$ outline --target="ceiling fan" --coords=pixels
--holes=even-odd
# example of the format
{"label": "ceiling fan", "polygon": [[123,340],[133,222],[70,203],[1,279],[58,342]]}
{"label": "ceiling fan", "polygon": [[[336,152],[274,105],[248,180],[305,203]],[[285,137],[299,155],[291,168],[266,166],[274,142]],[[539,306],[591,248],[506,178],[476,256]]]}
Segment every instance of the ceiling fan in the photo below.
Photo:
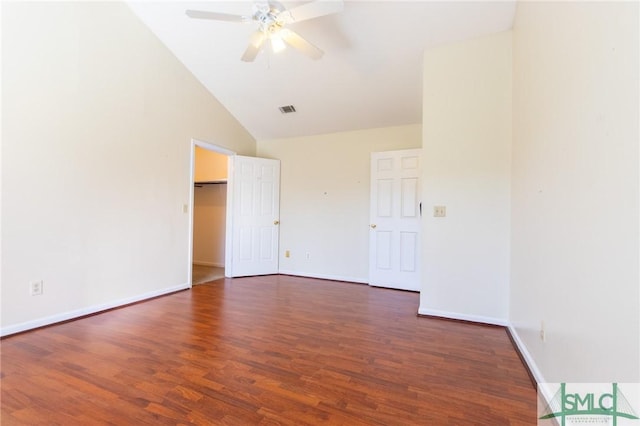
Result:
{"label": "ceiling fan", "polygon": [[242,61],[251,62],[255,59],[267,40],[269,40],[274,52],[282,51],[287,44],[313,59],[319,59],[323,56],[324,52],[287,27],[287,25],[339,12],[343,9],[343,1],[327,1],[317,0],[287,9],[280,3],[274,0],[256,1],[253,5],[253,13],[249,15],[238,15],[196,10],[187,10],[185,14],[191,18],[243,23],[254,21],[258,22],[258,28],[250,37],[249,44],[241,58]]}

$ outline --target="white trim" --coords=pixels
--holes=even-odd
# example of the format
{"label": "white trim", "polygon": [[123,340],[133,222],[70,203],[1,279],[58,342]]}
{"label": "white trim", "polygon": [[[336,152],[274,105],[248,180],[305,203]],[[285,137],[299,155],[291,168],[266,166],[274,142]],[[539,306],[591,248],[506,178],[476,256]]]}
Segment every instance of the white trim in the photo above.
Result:
{"label": "white trim", "polygon": [[368,280],[364,278],[350,277],[341,276],[325,274],[308,273],[296,271],[279,270],[279,274],[289,275],[296,276],[329,280],[349,282],[363,284],[368,284]]}
{"label": "white trim", "polygon": [[234,164],[235,164],[234,156],[229,155],[227,159],[227,180],[226,203],[225,236],[225,262],[224,269],[226,278],[230,278],[234,276],[233,265],[233,237],[234,217],[233,213],[234,197],[233,199],[234,187],[233,176],[235,172]]}
{"label": "white trim", "polygon": [[193,265],[205,266],[218,267],[224,268],[224,263],[217,262],[213,262],[203,261],[194,260],[193,263]]}
{"label": "white trim", "polygon": [[[537,391],[538,403],[546,405],[552,401],[555,390],[551,389],[549,383],[547,383],[536,363],[518,333],[515,327],[510,323],[507,328],[525,363],[537,384]],[[553,425],[558,425],[557,421],[554,420]]]}
{"label": "white trim", "polygon": [[156,297],[191,288],[190,282],[176,286],[154,291],[140,295],[102,304],[87,307],[26,322],[6,327],[0,328],[0,336],[5,336],[65,321],[101,312],[107,310],[142,301]]}
{"label": "white trim", "polygon": [[192,139],[193,144],[202,148],[219,153],[225,155],[229,156],[236,155],[236,152],[218,145],[213,144],[208,142],[196,139]]}
{"label": "white trim", "polygon": [[195,179],[195,154],[196,140],[192,139],[191,143],[189,163],[189,184],[188,188],[189,193],[188,210],[188,236],[187,281],[188,285],[193,285],[192,269],[193,255],[194,233],[194,185],[193,183]]}
{"label": "white trim", "polygon": [[505,319],[499,318],[465,314],[454,312],[443,311],[420,308],[419,307],[418,314],[453,319],[496,325],[504,326],[508,326],[508,321]]}
{"label": "white trim", "polygon": [[410,289],[412,288],[404,288],[391,286],[387,286],[379,284],[372,284],[371,282],[367,282],[369,286],[373,287],[382,288],[394,289],[398,290],[416,292],[420,293],[420,288]]}
{"label": "white trim", "polygon": [[542,374],[526,346],[520,337],[516,329],[513,325],[509,324],[507,327],[516,345],[535,379],[538,384],[542,384],[546,383],[546,382]]}

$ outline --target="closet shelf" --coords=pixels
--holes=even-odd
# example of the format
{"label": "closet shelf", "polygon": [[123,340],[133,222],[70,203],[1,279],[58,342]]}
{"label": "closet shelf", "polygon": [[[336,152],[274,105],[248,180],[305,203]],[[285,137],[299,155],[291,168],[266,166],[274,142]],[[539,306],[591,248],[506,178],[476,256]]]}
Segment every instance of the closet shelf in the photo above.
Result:
{"label": "closet shelf", "polygon": [[194,186],[197,187],[201,187],[205,185],[224,184],[228,183],[226,179],[219,179],[221,180],[202,181],[198,181],[194,182]]}

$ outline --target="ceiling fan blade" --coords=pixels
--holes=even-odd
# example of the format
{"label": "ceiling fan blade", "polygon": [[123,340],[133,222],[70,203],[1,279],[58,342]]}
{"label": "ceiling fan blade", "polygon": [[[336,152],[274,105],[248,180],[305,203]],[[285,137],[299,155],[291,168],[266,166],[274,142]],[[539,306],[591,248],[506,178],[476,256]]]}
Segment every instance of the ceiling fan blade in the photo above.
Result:
{"label": "ceiling fan blade", "polygon": [[323,56],[324,52],[315,46],[310,43],[299,35],[290,29],[285,28],[280,31],[280,36],[286,43],[300,51],[311,58],[316,60],[319,59]]}
{"label": "ceiling fan blade", "polygon": [[227,14],[214,12],[194,10],[186,10],[186,15],[191,18],[200,19],[205,19],[222,21],[233,22],[247,22],[251,20],[251,17],[247,16]]}
{"label": "ceiling fan blade", "polygon": [[252,35],[248,46],[241,58],[242,61],[247,62],[252,62],[256,57],[265,41],[267,37],[265,33],[261,31],[255,31]]}
{"label": "ceiling fan blade", "polygon": [[316,0],[290,9],[286,12],[291,16],[290,22],[298,22],[331,14],[341,12],[344,6],[344,2],[341,0]]}

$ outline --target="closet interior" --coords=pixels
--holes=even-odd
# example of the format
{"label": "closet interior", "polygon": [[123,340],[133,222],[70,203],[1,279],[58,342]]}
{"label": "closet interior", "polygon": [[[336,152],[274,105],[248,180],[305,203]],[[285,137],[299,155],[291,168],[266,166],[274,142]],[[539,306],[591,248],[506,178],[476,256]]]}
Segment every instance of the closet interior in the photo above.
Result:
{"label": "closet interior", "polygon": [[196,146],[195,151],[193,226],[193,266],[192,281],[194,285],[217,280],[224,277],[226,216],[226,198],[227,192],[228,156]]}

